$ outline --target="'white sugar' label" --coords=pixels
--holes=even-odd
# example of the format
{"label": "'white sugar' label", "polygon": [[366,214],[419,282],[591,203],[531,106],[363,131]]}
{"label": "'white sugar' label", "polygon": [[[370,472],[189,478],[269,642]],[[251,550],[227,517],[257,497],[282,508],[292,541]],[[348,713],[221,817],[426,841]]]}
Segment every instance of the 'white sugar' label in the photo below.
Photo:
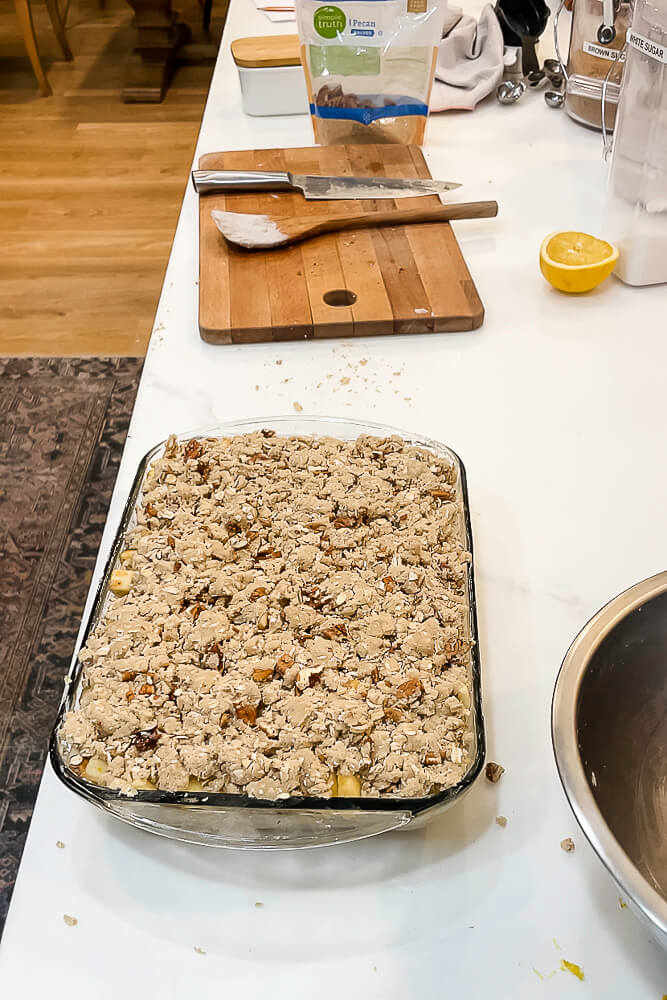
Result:
{"label": "'white sugar' label", "polygon": [[584,52],[599,58],[614,62],[618,61],[622,62],[625,61],[625,52],[621,50],[609,48],[589,41],[585,41],[582,47]]}
{"label": "'white sugar' label", "polygon": [[660,62],[667,65],[667,48],[664,44],[658,43],[643,36],[633,31],[629,31],[627,35],[627,40],[629,44],[643,53]]}

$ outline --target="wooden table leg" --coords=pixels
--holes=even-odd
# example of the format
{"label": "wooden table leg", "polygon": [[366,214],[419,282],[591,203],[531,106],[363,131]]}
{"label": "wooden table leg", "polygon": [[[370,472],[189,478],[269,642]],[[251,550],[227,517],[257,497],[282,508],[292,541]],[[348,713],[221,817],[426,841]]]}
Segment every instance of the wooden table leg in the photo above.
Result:
{"label": "wooden table leg", "polygon": [[171,0],[127,0],[135,14],[134,23],[138,33],[137,44],[131,56],[122,93],[124,102],[145,102],[158,103],[163,99],[178,56],[178,49],[191,40],[191,31],[187,24],[176,22],[176,15],[171,6]]}

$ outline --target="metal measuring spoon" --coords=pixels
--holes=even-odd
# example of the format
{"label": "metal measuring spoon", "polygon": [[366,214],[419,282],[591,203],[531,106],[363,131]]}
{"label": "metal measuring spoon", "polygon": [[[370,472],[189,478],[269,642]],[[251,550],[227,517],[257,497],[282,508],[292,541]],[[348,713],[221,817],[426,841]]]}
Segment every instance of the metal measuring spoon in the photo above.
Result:
{"label": "metal measuring spoon", "polygon": [[528,86],[533,89],[537,89],[548,82],[547,76],[543,70],[535,70],[537,71],[532,71],[527,74],[526,79]]}
{"label": "metal measuring spoon", "polygon": [[544,60],[543,67],[544,72],[551,78],[556,75],[562,75],[562,68],[559,61],[554,58],[548,58]]}
{"label": "metal measuring spoon", "polygon": [[505,105],[509,105],[514,104],[522,97],[526,90],[526,84],[521,80],[507,80],[499,84],[496,90],[496,97],[500,104]]}
{"label": "metal measuring spoon", "polygon": [[553,90],[547,90],[544,95],[545,101],[548,106],[554,108],[559,108],[563,106],[564,102],[564,95],[562,92]]}

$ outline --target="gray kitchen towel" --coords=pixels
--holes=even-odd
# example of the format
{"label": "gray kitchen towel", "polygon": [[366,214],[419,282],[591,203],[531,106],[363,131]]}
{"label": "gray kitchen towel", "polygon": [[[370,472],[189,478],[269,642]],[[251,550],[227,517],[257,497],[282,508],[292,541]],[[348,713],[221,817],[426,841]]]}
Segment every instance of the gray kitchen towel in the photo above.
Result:
{"label": "gray kitchen towel", "polygon": [[455,8],[449,9],[445,25],[445,34],[440,44],[430,105],[431,112],[449,110],[473,110],[477,103],[493,91],[503,76],[503,58],[504,46],[502,32],[493,8],[488,3],[482,10],[479,21]]}

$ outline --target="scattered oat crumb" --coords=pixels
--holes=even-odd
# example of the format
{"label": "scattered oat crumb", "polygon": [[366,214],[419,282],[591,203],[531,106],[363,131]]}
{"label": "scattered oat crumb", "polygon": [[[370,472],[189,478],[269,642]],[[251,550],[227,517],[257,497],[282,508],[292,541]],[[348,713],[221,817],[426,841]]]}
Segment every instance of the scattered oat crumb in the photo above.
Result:
{"label": "scattered oat crumb", "polygon": [[350,382],[350,378],[347,376],[343,376],[340,380],[340,384],[343,385],[348,385]]}
{"label": "scattered oat crumb", "polygon": [[260,386],[259,385],[255,385],[255,389],[257,392],[260,388]]}
{"label": "scattered oat crumb", "polygon": [[333,373],[328,373],[326,376],[327,379],[331,379],[333,377]]}
{"label": "scattered oat crumb", "polygon": [[282,380],[281,379],[281,384],[286,384],[290,382],[291,380],[291,378],[286,378]]}
{"label": "scattered oat crumb", "polygon": [[400,371],[395,371],[391,373],[394,376],[399,376],[403,373]]}
{"label": "scattered oat crumb", "polygon": [[552,941],[554,945],[558,950],[562,950],[561,946],[555,937],[554,938],[553,936]]}
{"label": "scattered oat crumb", "polygon": [[282,365],[283,362],[282,359],[277,359],[275,362],[275,364],[279,366]]}
{"label": "scattered oat crumb", "polygon": [[66,925],[70,927],[76,926],[78,923],[78,919],[67,914],[63,914],[63,919]]}
{"label": "scattered oat crumb", "polygon": [[562,971],[568,971],[582,982],[585,978],[583,969],[578,964],[570,962],[564,959],[562,959],[560,963],[560,967]]}
{"label": "scattered oat crumb", "polygon": [[197,954],[204,955],[206,954],[206,951],[199,947],[195,946],[194,945],[194,950]]}
{"label": "scattered oat crumb", "polygon": [[[619,904],[621,909],[627,908],[628,904],[619,896]],[[665,996],[664,998],[663,996],[663,1000],[666,1000]]]}
{"label": "scattered oat crumb", "polygon": [[361,366],[365,366],[368,362],[368,360],[367,358],[364,358],[360,359],[359,363]]}
{"label": "scattered oat crumb", "polygon": [[404,397],[404,401],[409,402],[411,402],[412,398],[413,397]]}
{"label": "scattered oat crumb", "polygon": [[56,842],[56,847],[62,849],[64,849],[66,845],[65,844],[65,843],[60,840],[59,840],[57,841]]}
{"label": "scattered oat crumb", "polygon": [[493,783],[497,783],[500,779],[505,770],[500,764],[493,762],[487,762],[485,769],[485,775],[488,780]]}
{"label": "scattered oat crumb", "polygon": [[321,383],[317,383],[316,388],[319,389],[321,388],[322,383],[320,382]]}
{"label": "scattered oat crumb", "polygon": [[532,970],[538,978],[542,981],[544,981],[545,977],[535,966],[531,966]]}
{"label": "scattered oat crumb", "polygon": [[296,412],[303,412],[303,408],[301,404],[297,401],[293,402],[293,407]]}
{"label": "scattered oat crumb", "polygon": [[570,838],[564,838],[560,843],[560,847],[567,853],[572,853],[575,849],[575,845],[574,841]]}
{"label": "scattered oat crumb", "polygon": [[496,816],[496,817],[495,821],[497,825],[503,828],[506,827],[507,823],[507,819],[505,816],[499,815],[501,816]]}
{"label": "scattered oat crumb", "polygon": [[264,907],[264,903],[259,901],[254,903],[255,908],[260,909]]}

